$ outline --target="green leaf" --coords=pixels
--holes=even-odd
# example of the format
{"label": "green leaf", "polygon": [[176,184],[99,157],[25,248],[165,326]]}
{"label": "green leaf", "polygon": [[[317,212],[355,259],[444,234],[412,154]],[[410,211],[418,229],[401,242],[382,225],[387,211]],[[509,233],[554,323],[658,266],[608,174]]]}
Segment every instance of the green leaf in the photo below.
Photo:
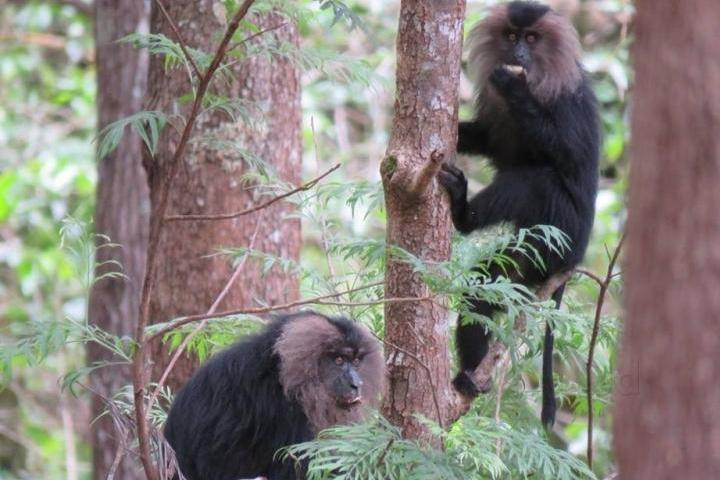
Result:
{"label": "green leaf", "polygon": [[94,140],[98,143],[98,158],[103,159],[109,154],[117,148],[124,134],[126,128],[130,127],[135,133],[139,135],[149,152],[154,156],[156,152],[158,143],[159,137],[166,123],[167,119],[164,113],[159,111],[142,111],[112,123],[105,127]]}

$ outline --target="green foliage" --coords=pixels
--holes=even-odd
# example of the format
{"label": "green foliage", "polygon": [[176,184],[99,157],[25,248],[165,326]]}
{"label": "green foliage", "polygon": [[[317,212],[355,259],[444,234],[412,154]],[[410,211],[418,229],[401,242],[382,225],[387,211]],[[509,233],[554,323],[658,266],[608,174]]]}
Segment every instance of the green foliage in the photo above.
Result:
{"label": "green foliage", "polygon": [[166,123],[167,119],[164,113],[159,111],[144,111],[132,115],[114,122],[105,127],[98,135],[97,139],[98,143],[98,156],[101,160],[118,147],[126,128],[130,127],[132,131],[139,135],[149,152],[153,155],[156,153],[159,137]]}
{"label": "green foliage", "polygon": [[374,420],[360,425],[332,427],[324,431],[313,441],[291,446],[280,453],[298,461],[309,461],[308,480],[338,479],[349,480],[382,479],[386,480],[471,479],[483,480],[488,479],[532,478],[562,480],[596,479],[585,464],[566,452],[548,445],[543,437],[536,434],[518,431],[506,424],[499,424],[485,418],[474,416],[466,416],[447,432],[436,426],[432,427],[433,432],[443,438],[445,445],[444,452],[402,438],[399,430],[377,415]]}
{"label": "green foliage", "polygon": [[365,26],[361,18],[343,2],[336,0],[317,0],[322,10],[332,9],[334,17],[331,26],[343,19],[347,21],[351,29],[358,28],[365,29]]}
{"label": "green foliage", "polygon": [[145,49],[152,55],[157,55],[163,57],[165,68],[169,70],[181,64],[187,71],[191,81],[194,83],[198,80],[195,76],[192,66],[191,60],[203,71],[209,66],[212,59],[211,55],[203,51],[186,46],[186,50],[191,57],[187,57],[180,44],[170,39],[163,34],[153,33],[139,34],[141,33],[132,33],[118,40],[118,42],[130,44],[137,48]]}
{"label": "green foliage", "polygon": [[[62,377],[61,386],[75,393],[74,387],[77,381],[94,370],[110,365],[129,364],[134,346],[132,339],[117,337],[88,322],[87,313],[85,310],[79,318],[68,315],[63,318],[50,320],[38,319],[29,319],[22,329],[16,332],[17,341],[0,346],[0,360],[6,383],[10,380],[13,366],[19,361],[32,365],[38,365],[67,346],[76,343],[84,345],[94,343],[110,351],[117,357],[117,361],[96,363],[89,366],[67,371]],[[105,279],[114,278],[123,278],[122,267],[118,262],[111,260],[100,263],[95,262],[96,252],[101,249],[112,249],[121,247],[109,241],[106,236],[94,235],[80,222],[68,216],[64,221],[60,231],[60,245],[69,255],[77,278],[87,297],[93,284]],[[96,276],[95,269],[103,266],[104,274]],[[96,247],[95,239],[99,239]]]}

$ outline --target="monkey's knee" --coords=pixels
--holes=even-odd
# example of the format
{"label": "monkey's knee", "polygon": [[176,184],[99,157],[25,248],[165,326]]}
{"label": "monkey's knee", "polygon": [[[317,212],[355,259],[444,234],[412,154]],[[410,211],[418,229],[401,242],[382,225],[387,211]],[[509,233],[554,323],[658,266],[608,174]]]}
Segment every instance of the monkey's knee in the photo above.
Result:
{"label": "monkey's knee", "polygon": [[461,370],[455,377],[452,382],[453,386],[457,392],[466,397],[470,398],[474,398],[481,394],[488,393],[492,387],[492,381],[489,380],[483,384],[479,385],[472,378],[474,372],[467,370]]}

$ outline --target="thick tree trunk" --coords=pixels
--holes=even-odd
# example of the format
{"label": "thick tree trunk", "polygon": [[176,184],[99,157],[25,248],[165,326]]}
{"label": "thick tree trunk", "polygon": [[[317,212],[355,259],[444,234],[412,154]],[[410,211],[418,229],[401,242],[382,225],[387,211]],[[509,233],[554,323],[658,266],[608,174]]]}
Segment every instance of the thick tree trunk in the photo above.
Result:
{"label": "thick tree trunk", "polygon": [[[195,142],[191,143],[172,186],[168,209],[170,215],[232,213],[255,205],[264,199],[240,178],[249,171],[239,155],[219,151],[208,142],[200,141],[201,137],[213,137],[234,143],[268,162],[282,180],[295,184],[299,183],[301,166],[299,74],[289,60],[254,58],[230,66],[230,74],[213,81],[214,92],[263,105],[266,109],[262,126],[233,121],[225,113],[215,112],[201,116],[195,128]],[[285,218],[292,210],[289,204],[279,203],[251,215],[223,221],[175,221],[165,223],[160,251],[158,274],[151,302],[151,322],[163,322],[183,315],[205,313],[227,284],[233,272],[231,261],[215,254],[220,247],[251,247],[288,259],[298,259],[301,238],[299,220]],[[257,297],[271,304],[297,300],[299,293],[298,279],[275,269],[262,274],[260,268],[248,262],[217,308],[221,310],[253,305]],[[176,0],[164,4],[189,46],[213,53],[217,42],[217,34],[225,29],[218,16],[211,14],[216,1]],[[167,71],[162,58],[152,58],[149,89],[152,102],[147,108],[169,112],[188,112],[188,103],[177,100],[192,91],[185,70],[178,68]],[[156,184],[165,176],[162,170],[175,150],[180,135],[171,127],[165,127],[156,159],[149,162],[152,192],[158,191]],[[194,369],[195,359],[184,355],[174,368],[167,384],[174,388],[182,384]],[[168,346],[158,344],[153,347],[153,378],[157,381],[169,360]],[[166,19],[157,8],[153,10],[152,31],[177,39]],[[276,35],[286,41],[297,42],[297,33],[292,23],[265,35]],[[283,19],[271,14],[255,22],[263,28],[286,23]]]}
{"label": "thick tree trunk", "polygon": [[[97,262],[119,261],[127,279],[105,279],[98,282],[91,292],[89,311],[90,322],[118,336],[132,336],[136,323],[147,248],[150,202],[146,175],[142,165],[141,141],[135,135],[126,135],[116,150],[104,159],[97,160],[99,177],[95,218],[95,232],[109,237],[111,242],[121,244],[120,248],[102,248],[97,251]],[[142,110],[149,64],[147,52],[116,43],[118,39],[132,32],[147,32],[149,26],[150,0],[95,0],[95,30],[98,77],[98,130],[103,129],[107,124]],[[92,423],[93,479],[105,480],[118,452],[118,434],[114,429],[111,418],[106,415]],[[106,398],[110,398],[124,386],[131,383],[129,368],[107,367],[94,371],[90,379],[93,390]],[[115,478],[130,480],[143,477],[135,461],[126,457],[115,473]],[[118,360],[105,349],[91,343],[88,348],[88,363]],[[92,402],[93,417],[99,417],[106,408],[104,400],[95,395]],[[100,275],[117,267],[107,266],[96,273]],[[98,245],[106,243],[104,239],[98,238]]]}
{"label": "thick tree trunk", "polygon": [[623,338],[616,400],[615,441],[620,475],[623,480],[702,479],[720,478],[720,297],[716,291],[720,281],[720,161],[720,58],[717,54],[717,20],[720,16],[720,3],[715,0],[670,0],[663,2],[638,0],[634,53],[637,72],[633,120],[633,142],[626,266],[626,324]]}
{"label": "thick tree trunk", "polygon": [[[401,247],[426,261],[443,261],[449,257],[451,225],[447,201],[434,178],[442,160],[451,160],[455,149],[457,130],[457,95],[465,2],[461,0],[404,0],[401,5],[397,46],[397,91],[392,135],[386,156],[381,167],[388,216],[387,244]],[[389,302],[385,308],[385,347],[389,371],[388,389],[383,406],[383,414],[393,423],[401,427],[406,437],[428,439],[428,434],[413,415],[418,413],[445,425],[451,413],[453,394],[449,381],[448,314],[444,307],[433,302],[419,300],[415,302]],[[429,290],[411,266],[388,255],[385,297],[428,297]]]}

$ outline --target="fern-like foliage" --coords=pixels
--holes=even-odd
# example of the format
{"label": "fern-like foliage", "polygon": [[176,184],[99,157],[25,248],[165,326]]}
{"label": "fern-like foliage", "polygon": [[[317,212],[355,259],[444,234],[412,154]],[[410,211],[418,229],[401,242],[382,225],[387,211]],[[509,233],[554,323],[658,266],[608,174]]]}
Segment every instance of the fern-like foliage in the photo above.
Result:
{"label": "fern-like foliage", "polygon": [[117,148],[124,134],[125,130],[129,127],[134,132],[139,135],[147,149],[152,155],[156,154],[159,137],[167,121],[166,115],[160,111],[142,111],[119,120],[110,124],[100,131],[95,140],[98,144],[98,156],[101,160]]}
{"label": "fern-like foliage", "polygon": [[518,479],[579,480],[596,478],[586,465],[571,455],[547,444],[544,438],[533,433],[520,432],[505,424],[498,424],[489,419],[475,416],[464,418],[448,432],[441,429],[425,420],[426,425],[445,442],[445,450],[441,451],[412,441],[404,440],[398,429],[379,416],[366,423],[348,426],[336,426],[321,432],[315,440],[289,447],[279,453],[302,462],[308,462],[308,480],[340,479],[345,480],[433,480],[437,479],[477,480]]}

